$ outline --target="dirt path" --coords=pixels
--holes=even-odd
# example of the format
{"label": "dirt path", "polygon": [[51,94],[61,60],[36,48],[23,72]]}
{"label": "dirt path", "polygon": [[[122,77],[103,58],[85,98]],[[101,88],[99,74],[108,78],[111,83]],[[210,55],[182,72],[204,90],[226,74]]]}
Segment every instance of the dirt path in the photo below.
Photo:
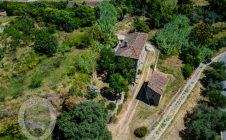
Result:
{"label": "dirt path", "polygon": [[153,53],[148,52],[147,55],[144,66],[143,71],[138,83],[133,90],[130,91],[129,95],[130,95],[125,103],[124,103],[122,111],[117,118],[118,118],[118,122],[114,123],[108,125],[109,130],[111,131],[113,136],[113,140],[118,140],[120,139],[125,140],[129,139],[130,134],[131,136],[129,129],[129,125],[135,113],[136,108],[138,104],[138,100],[136,100],[136,97],[140,89],[143,84],[143,82],[147,80],[148,76],[150,73],[151,69],[150,67],[151,65],[154,61],[154,57]]}

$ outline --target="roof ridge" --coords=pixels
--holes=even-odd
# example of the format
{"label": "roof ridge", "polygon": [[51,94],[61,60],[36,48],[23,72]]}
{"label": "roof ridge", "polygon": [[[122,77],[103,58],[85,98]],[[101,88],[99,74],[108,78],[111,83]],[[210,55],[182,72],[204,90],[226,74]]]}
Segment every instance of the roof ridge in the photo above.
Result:
{"label": "roof ridge", "polygon": [[[135,32],[135,39],[134,39],[132,44],[134,44],[134,41],[135,43],[137,39],[139,34],[138,32]],[[132,48],[136,57],[138,57],[138,55],[137,55],[135,50],[134,45],[131,45]]]}

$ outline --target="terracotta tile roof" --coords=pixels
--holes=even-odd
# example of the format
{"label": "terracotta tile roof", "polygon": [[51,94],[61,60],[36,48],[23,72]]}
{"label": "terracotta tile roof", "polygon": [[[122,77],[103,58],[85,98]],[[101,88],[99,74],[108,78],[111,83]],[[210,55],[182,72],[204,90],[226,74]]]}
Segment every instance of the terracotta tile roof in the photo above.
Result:
{"label": "terracotta tile roof", "polygon": [[148,34],[144,33],[137,32],[129,34],[127,38],[126,37],[127,45],[128,46],[122,46],[122,47],[120,46],[116,51],[116,56],[120,56],[127,57],[135,59],[139,59],[140,56],[148,38]]}
{"label": "terracotta tile roof", "polygon": [[161,95],[162,95],[166,86],[169,81],[169,79],[168,79],[166,74],[163,73],[158,71],[154,71],[152,76],[150,80],[149,81],[147,86],[153,90],[157,93]]}

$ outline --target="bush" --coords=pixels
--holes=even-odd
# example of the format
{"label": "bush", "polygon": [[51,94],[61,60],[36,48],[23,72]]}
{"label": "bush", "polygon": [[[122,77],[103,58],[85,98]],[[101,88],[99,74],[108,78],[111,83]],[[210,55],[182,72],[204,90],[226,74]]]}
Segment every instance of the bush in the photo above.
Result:
{"label": "bush", "polygon": [[29,88],[34,89],[40,87],[42,82],[42,78],[39,76],[34,76],[33,78],[32,76],[31,84],[30,82]]}
{"label": "bush", "polygon": [[183,68],[183,74],[185,79],[189,78],[191,76],[192,72],[192,66],[189,64],[185,64]]}
{"label": "bush", "polygon": [[141,138],[145,136],[147,133],[147,127],[143,127],[145,126],[137,128],[134,130],[134,135],[137,137]]}
{"label": "bush", "polygon": [[96,68],[96,66],[97,54],[91,51],[87,51],[85,52],[84,52],[81,54],[75,57],[74,62],[75,60],[75,62],[74,66],[80,71],[84,73],[91,74]]}
{"label": "bush", "polygon": [[133,22],[133,25],[136,30],[136,31],[141,32],[143,32],[148,33],[150,30],[148,26],[145,22],[146,21],[140,20],[140,19],[136,17]]}
{"label": "bush", "polygon": [[34,48],[35,52],[40,54],[44,54],[50,56],[52,56],[57,50],[57,41],[55,37],[51,35],[47,32],[43,30],[42,30],[38,32],[37,33],[35,37],[34,46]]}
{"label": "bush", "polygon": [[77,69],[73,66],[70,66],[67,71],[66,74],[69,76],[71,76],[75,74],[76,70]]}
{"label": "bush", "polygon": [[110,110],[114,110],[116,108],[116,104],[112,102],[111,102],[107,105],[107,109]]}
{"label": "bush", "polygon": [[92,39],[91,35],[85,32],[86,33],[82,33],[78,35],[74,36],[75,37],[70,40],[70,45],[71,47],[75,47],[80,49],[85,48],[87,48],[91,46],[93,40]]}
{"label": "bush", "polygon": [[4,49],[2,48],[0,48],[0,61],[4,56]]}
{"label": "bush", "polygon": [[122,111],[123,104],[121,104],[118,106],[117,115],[121,113],[120,112]]}

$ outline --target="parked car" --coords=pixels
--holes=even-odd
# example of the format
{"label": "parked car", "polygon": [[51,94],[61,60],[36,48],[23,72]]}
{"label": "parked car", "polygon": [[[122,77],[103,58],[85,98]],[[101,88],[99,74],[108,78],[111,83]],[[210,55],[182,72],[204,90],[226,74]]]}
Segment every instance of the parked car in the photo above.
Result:
{"label": "parked car", "polygon": [[212,62],[212,59],[209,58],[207,59],[202,63],[206,64],[210,64],[208,63]]}

